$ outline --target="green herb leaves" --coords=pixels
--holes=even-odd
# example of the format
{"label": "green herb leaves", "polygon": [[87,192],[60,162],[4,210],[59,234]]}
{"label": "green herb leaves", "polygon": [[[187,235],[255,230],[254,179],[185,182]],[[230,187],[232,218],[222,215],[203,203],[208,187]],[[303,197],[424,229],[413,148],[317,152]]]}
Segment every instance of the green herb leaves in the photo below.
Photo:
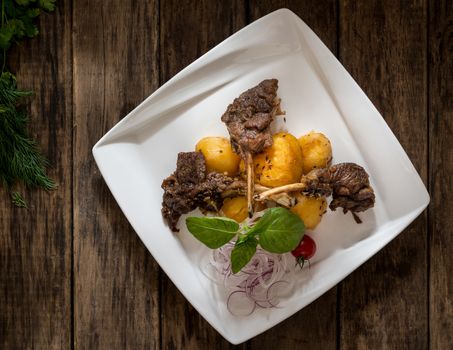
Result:
{"label": "green herb leaves", "polygon": [[233,273],[239,272],[252,258],[256,251],[258,243],[257,239],[254,236],[247,236],[240,237],[237,241],[231,253],[231,268]]}
{"label": "green herb leaves", "polygon": [[39,32],[37,27],[34,23],[34,19],[39,15],[42,10],[47,11],[53,11],[55,8],[55,0],[2,0],[2,13],[0,33],[0,49],[6,50],[13,44],[25,37],[35,37]]}
{"label": "green herb leaves", "polygon": [[188,217],[186,220],[186,224],[189,231],[199,240],[211,249],[215,249],[221,247],[235,237],[239,229],[239,225],[236,221],[229,219],[217,217]]}
{"label": "green herb leaves", "polygon": [[304,223],[302,221],[297,215],[286,209],[278,207],[268,210],[258,222],[251,230],[250,233],[255,234],[259,236],[259,242],[262,248],[273,253],[284,253],[293,250],[299,243],[303,236],[305,229]]}
{"label": "green herb leaves", "polygon": [[[46,161],[37,149],[34,141],[27,136],[26,128],[26,124],[28,117],[24,111],[18,108],[19,103],[21,98],[30,95],[30,93],[17,90],[16,81],[14,76],[8,72],[3,72],[0,77],[0,183],[6,184],[7,188],[12,188],[18,179],[28,186],[39,186],[47,190],[51,190],[55,187],[55,183],[45,175],[45,171]],[[25,207],[24,199],[18,200],[20,194],[12,192],[13,203],[18,206]]]}
{"label": "green herb leaves", "polygon": [[232,251],[231,256],[231,264],[233,273],[239,272],[252,258],[256,251],[258,243],[264,249],[273,253],[284,253],[292,251],[299,243],[304,235],[305,227],[301,219],[296,215],[284,208],[278,207],[266,210],[265,213],[252,228],[245,226],[241,228],[236,222],[230,219],[218,217],[187,217],[186,222],[188,230],[199,240],[210,248],[215,249],[220,247],[232,240],[236,236],[238,236],[235,246]]}
{"label": "green herb leaves", "polygon": [[38,29],[33,20],[43,11],[53,11],[55,7],[55,0],[1,0],[0,54],[0,60],[2,64],[2,70],[0,78],[0,185],[4,185],[10,192],[13,203],[20,207],[27,207],[21,195],[13,190],[16,183],[20,181],[29,186],[39,186],[47,190],[55,189],[55,184],[45,173],[47,161],[38,150],[35,141],[28,137],[26,127],[28,116],[24,109],[20,107],[24,97],[31,95],[31,92],[18,91],[14,75],[6,71],[6,54],[11,45],[26,37],[32,37],[38,35]]}

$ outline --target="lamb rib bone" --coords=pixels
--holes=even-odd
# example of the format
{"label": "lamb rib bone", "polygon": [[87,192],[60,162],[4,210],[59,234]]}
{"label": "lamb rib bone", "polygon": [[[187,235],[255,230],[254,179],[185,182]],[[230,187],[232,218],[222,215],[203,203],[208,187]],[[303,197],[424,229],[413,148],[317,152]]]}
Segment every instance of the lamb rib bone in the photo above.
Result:
{"label": "lamb rib bone", "polygon": [[304,194],[314,196],[327,196],[332,195],[333,199],[329,205],[330,209],[334,211],[339,207],[343,208],[344,213],[350,211],[353,215],[355,220],[359,222],[360,220],[355,213],[364,211],[374,206],[375,200],[375,196],[374,191],[369,182],[369,177],[366,171],[360,166],[354,163],[340,163],[326,168],[313,170],[306,175],[302,177],[301,182],[287,185],[270,189],[254,196],[255,201],[262,201],[273,196],[283,193],[288,193],[298,191]]}
{"label": "lamb rib bone", "polygon": [[278,80],[274,79],[268,79],[262,81],[256,86],[244,92],[230,104],[221,119],[226,125],[229,132],[232,146],[236,153],[238,153],[244,161],[247,174],[247,193],[248,213],[251,218],[253,214],[254,173],[253,164],[253,155],[259,153],[265,148],[271,146],[273,142],[270,130],[270,125],[275,115],[282,114],[280,107],[280,100],[277,96]]}

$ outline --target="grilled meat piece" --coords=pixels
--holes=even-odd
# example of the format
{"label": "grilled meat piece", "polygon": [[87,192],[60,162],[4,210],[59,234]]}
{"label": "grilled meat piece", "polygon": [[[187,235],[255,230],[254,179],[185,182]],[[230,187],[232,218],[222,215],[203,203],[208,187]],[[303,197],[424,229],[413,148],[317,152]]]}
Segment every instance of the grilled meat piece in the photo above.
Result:
{"label": "grilled meat piece", "polygon": [[198,207],[201,209],[211,211],[218,211],[222,205],[226,193],[234,194],[244,190],[244,183],[219,173],[210,173],[206,175],[206,171],[205,158],[201,152],[182,152],[178,154],[177,167],[176,171],[162,182],[162,187],[164,191],[162,206],[162,214],[172,231],[176,232],[179,231],[176,225],[181,215],[188,213]]}
{"label": "grilled meat piece", "polygon": [[329,206],[331,210],[335,211],[339,207],[343,208],[344,213],[350,211],[357,223],[361,222],[360,218],[355,213],[364,211],[374,206],[375,198],[374,192],[370,184],[368,175],[362,167],[353,163],[341,163],[325,168],[312,170],[307,175],[303,176],[300,183],[291,184],[269,189],[255,196],[255,200],[262,201],[282,193],[299,192],[311,196],[322,196],[327,197],[331,195],[333,198]]}
{"label": "grilled meat piece", "polygon": [[343,208],[343,212],[351,211],[353,213],[364,211],[374,206],[375,198],[374,192],[369,182],[369,177],[365,170],[360,166],[354,163],[340,163],[324,169],[315,169],[303,177],[302,181],[305,185],[303,192],[310,195],[317,195],[328,196],[332,194],[333,199],[329,206],[333,211],[340,207]]}
{"label": "grilled meat piece", "polygon": [[161,186],[164,190],[162,206],[162,214],[172,231],[178,231],[176,225],[181,215],[194,210],[197,206],[195,199],[195,194],[197,193],[196,186],[205,180],[206,176],[206,172],[205,159],[202,153],[196,152],[182,152],[178,154],[177,163],[177,168],[175,172],[163,181]]}
{"label": "grilled meat piece", "polygon": [[230,136],[232,145],[235,151],[244,159],[247,153],[255,154],[261,152],[264,148],[272,145],[272,136],[269,128],[274,116],[281,113],[280,106],[280,101],[277,97],[278,79],[268,79],[263,81],[256,86],[244,92],[229,105],[226,112],[222,115],[221,119],[227,126]]}
{"label": "grilled meat piece", "polygon": [[222,115],[221,119],[226,125],[229,132],[232,146],[236,153],[240,155],[245,162],[247,175],[247,192],[248,214],[252,218],[253,211],[254,176],[252,162],[253,162],[252,155],[260,152],[265,148],[271,146],[273,142],[270,130],[270,125],[275,115],[282,113],[280,109],[280,99],[277,98],[278,79],[268,79],[263,81],[256,86],[244,92],[229,105],[226,112]]}
{"label": "grilled meat piece", "polygon": [[191,195],[195,186],[192,184],[180,184],[174,174],[173,174],[164,180],[161,186],[164,190],[163,200],[161,209],[163,217],[168,224],[171,230],[175,232],[179,231],[176,226],[181,215],[189,212],[195,209],[197,206],[194,199]]}
{"label": "grilled meat piece", "polygon": [[201,152],[179,152],[177,160],[177,167],[175,175],[179,183],[190,184],[196,184],[200,183],[204,181],[206,176],[206,171],[205,158]]}
{"label": "grilled meat piece", "polygon": [[205,181],[199,184],[196,188],[196,196],[195,200],[199,208],[203,210],[209,211],[213,211],[218,212],[223,204],[224,192],[231,189],[232,185],[235,181],[234,179],[226,175],[219,173],[213,172],[208,174]]}

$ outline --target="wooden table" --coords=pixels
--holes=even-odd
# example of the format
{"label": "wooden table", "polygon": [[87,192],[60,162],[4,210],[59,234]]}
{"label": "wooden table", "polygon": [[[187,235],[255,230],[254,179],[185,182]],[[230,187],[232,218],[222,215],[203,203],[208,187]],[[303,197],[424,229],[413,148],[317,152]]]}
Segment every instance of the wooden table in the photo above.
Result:
{"label": "wooden table", "polygon": [[32,116],[30,131],[52,163],[50,175],[58,181],[59,189],[49,194],[42,191],[27,191],[28,210],[13,208],[5,192],[1,191],[0,218],[0,349],[150,349],[217,349],[232,348],[186,301],[158,266],[133,231],[109,192],[93,160],[91,149],[95,142],[140,102],[181,69],[231,34],[258,18],[278,8],[289,7],[312,28],[339,59],[374,103],[404,147],[430,192],[432,204],[414,223],[379,253],[342,282],[309,306],[281,324],[237,348],[242,349],[428,349],[453,349],[453,203],[451,199],[453,163],[453,2],[448,0],[378,1],[329,0],[279,1],[182,1],[78,0],[60,1],[56,13],[40,16],[40,37],[23,44],[12,52],[9,61],[21,87],[37,91],[29,106]]}

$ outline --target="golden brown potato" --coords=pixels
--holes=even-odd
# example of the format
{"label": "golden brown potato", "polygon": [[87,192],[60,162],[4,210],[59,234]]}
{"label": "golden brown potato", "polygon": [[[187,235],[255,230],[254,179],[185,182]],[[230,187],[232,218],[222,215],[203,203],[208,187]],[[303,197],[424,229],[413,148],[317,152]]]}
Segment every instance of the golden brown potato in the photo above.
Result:
{"label": "golden brown potato", "polygon": [[221,210],[225,216],[236,221],[240,223],[246,219],[248,215],[247,204],[247,199],[243,195],[238,197],[228,198],[224,200],[223,206],[222,206]]}
{"label": "golden brown potato", "polygon": [[299,144],[302,151],[303,165],[303,173],[306,174],[310,171],[316,168],[323,168],[329,165],[332,159],[332,151],[331,144],[329,140],[324,134],[313,131],[299,138]]}
{"label": "golden brown potato", "polygon": [[[254,164],[255,182],[264,186],[271,187],[275,187],[298,182],[302,174],[302,154],[297,140],[292,134],[281,132],[273,135],[273,145],[265,150],[261,153],[254,156]],[[241,162],[241,171],[244,171],[244,166]]]}
{"label": "golden brown potato", "polygon": [[322,217],[326,211],[327,205],[327,200],[323,197],[311,197],[299,195],[297,197],[298,202],[295,206],[291,208],[291,211],[296,214],[301,218],[305,225],[306,229],[314,229],[320,222]]}
{"label": "golden brown potato", "polygon": [[230,176],[234,176],[237,174],[240,160],[240,157],[233,151],[229,140],[223,137],[205,137],[196,144],[196,151],[202,152],[206,160],[207,172],[213,172],[226,173]]}

